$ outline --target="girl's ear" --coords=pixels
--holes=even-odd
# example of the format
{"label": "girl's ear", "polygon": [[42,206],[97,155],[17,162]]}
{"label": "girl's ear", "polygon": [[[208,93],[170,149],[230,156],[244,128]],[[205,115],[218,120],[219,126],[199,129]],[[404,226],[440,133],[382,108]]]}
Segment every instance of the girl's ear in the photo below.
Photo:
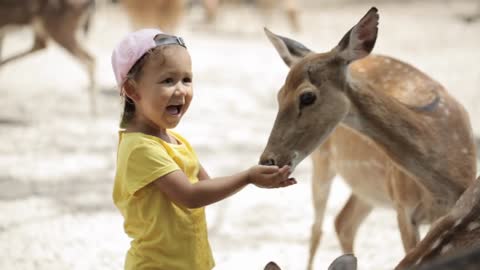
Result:
{"label": "girl's ear", "polygon": [[124,83],[123,88],[124,94],[128,97],[134,101],[138,101],[140,100],[140,96],[138,93],[135,82],[132,81],[132,80],[128,80]]}

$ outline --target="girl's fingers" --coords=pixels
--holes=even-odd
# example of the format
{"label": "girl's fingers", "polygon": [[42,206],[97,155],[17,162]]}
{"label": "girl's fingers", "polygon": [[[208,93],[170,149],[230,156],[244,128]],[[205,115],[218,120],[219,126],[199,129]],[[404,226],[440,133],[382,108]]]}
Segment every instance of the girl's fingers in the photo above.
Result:
{"label": "girl's fingers", "polygon": [[279,172],[283,174],[290,174],[291,167],[286,165],[284,166],[283,167],[279,169]]}
{"label": "girl's fingers", "polygon": [[288,177],[290,174],[291,173],[290,168],[289,166],[285,166],[281,168],[280,169],[276,176],[277,178],[278,176],[280,181],[285,181],[283,180],[288,179]]}
{"label": "girl's fingers", "polygon": [[292,185],[297,184],[297,182],[294,178],[290,178],[288,179],[283,181],[277,186],[278,188],[285,187]]}
{"label": "girl's fingers", "polygon": [[277,166],[271,166],[261,165],[257,165],[259,168],[261,173],[264,174],[270,174],[277,173],[279,171],[279,167]]}

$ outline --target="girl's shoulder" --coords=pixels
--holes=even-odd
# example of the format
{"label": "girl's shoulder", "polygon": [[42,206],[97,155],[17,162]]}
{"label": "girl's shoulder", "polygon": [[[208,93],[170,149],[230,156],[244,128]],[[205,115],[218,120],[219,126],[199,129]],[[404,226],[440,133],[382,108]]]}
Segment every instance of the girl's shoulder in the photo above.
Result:
{"label": "girl's shoulder", "polygon": [[175,139],[181,143],[185,143],[184,142],[188,143],[188,141],[181,135],[177,132],[173,130],[170,130],[169,128],[168,133],[171,135],[175,137]]}
{"label": "girl's shoulder", "polygon": [[157,150],[161,150],[171,152],[176,150],[185,148],[193,152],[193,149],[189,142],[182,136],[178,133],[168,129],[168,133],[174,137],[178,142],[178,144],[171,144],[157,137],[139,132],[127,132],[121,131],[119,134],[119,141],[118,152],[120,153],[127,154],[137,149],[139,150],[145,148],[153,148]]}
{"label": "girl's shoulder", "polygon": [[129,132],[119,131],[119,145],[118,147],[119,151],[125,151],[129,152],[134,150],[135,148],[142,147],[155,147],[162,146],[158,138],[143,133],[137,132]]}
{"label": "girl's shoulder", "polygon": [[192,147],[186,138],[181,135],[177,132],[172,130],[168,130],[168,133],[172,135],[180,144],[181,145],[187,147],[189,149],[193,150]]}

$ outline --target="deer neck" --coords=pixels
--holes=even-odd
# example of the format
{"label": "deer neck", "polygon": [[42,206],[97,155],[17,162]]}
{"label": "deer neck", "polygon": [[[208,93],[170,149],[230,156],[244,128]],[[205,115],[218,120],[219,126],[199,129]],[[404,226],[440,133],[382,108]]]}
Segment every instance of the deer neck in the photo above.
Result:
{"label": "deer neck", "polygon": [[342,88],[350,101],[350,111],[342,123],[375,141],[396,164],[407,173],[413,177],[429,191],[433,194],[441,195],[443,201],[439,203],[451,206],[458,198],[464,189],[449,178],[434,162],[439,159],[435,155],[435,134],[421,120],[416,113],[382,91],[374,91],[368,86],[368,82],[360,81],[352,81],[347,79],[338,87]]}

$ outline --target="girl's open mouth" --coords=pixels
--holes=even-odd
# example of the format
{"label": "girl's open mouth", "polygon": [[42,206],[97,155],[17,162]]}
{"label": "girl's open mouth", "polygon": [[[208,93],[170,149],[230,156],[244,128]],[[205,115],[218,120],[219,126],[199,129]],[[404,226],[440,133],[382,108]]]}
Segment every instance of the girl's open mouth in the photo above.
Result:
{"label": "girl's open mouth", "polygon": [[183,105],[170,105],[169,107],[168,105],[166,109],[167,111],[170,115],[174,115],[175,116],[180,115],[180,114],[182,110]]}

